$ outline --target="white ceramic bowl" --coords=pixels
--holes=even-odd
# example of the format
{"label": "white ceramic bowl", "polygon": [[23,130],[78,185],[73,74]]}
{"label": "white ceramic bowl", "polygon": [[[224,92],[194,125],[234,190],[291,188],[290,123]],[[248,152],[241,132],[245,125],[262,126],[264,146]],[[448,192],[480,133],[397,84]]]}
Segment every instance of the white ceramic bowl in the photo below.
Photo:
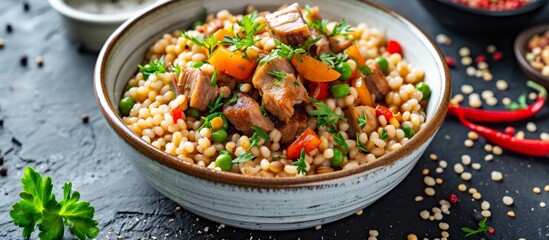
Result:
{"label": "white ceramic bowl", "polygon": [[67,0],[48,0],[50,5],[62,16],[62,23],[70,37],[81,43],[83,48],[87,50],[96,52],[100,50],[107,39],[123,22],[134,16],[140,15],[138,13],[146,8],[146,5],[135,11],[112,14],[97,14],[85,12],[75,8],[65,2]]}
{"label": "white ceramic bowl", "polygon": [[[153,187],[190,211],[208,219],[236,227],[269,230],[286,230],[310,227],[334,221],[350,215],[374,202],[399,184],[411,170],[433,138],[444,119],[450,96],[450,75],[442,55],[433,42],[412,23],[388,9],[373,3],[329,0],[310,1],[298,0],[301,5],[319,5],[323,17],[333,19],[345,18],[349,22],[355,24],[363,22],[381,29],[390,39],[399,39],[403,46],[405,58],[411,63],[425,69],[425,81],[431,86],[432,92],[427,109],[426,126],[401,148],[382,157],[373,163],[350,170],[295,178],[259,178],[224,172],[218,172],[192,164],[188,164],[158,150],[135,135],[121,120],[117,112],[117,104],[128,80],[136,71],[136,65],[142,61],[151,44],[165,33],[189,26],[199,9],[204,5],[212,12],[227,9],[234,13],[241,13],[247,3],[243,1],[176,1],[164,3],[140,16],[125,22],[110,38],[100,53],[94,72],[94,83],[97,99],[105,117],[112,129],[114,138],[142,176],[146,178]],[[258,0],[253,3],[260,9],[274,9],[278,4],[268,0]]]}

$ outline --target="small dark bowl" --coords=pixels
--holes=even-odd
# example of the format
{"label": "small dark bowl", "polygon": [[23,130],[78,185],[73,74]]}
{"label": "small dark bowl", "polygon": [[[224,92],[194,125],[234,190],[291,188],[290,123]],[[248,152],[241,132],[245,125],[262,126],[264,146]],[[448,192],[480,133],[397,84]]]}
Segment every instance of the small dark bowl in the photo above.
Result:
{"label": "small dark bowl", "polygon": [[508,11],[493,11],[471,8],[462,4],[456,3],[451,0],[420,0],[424,7],[443,25],[460,31],[481,33],[502,33],[516,30],[528,23],[547,4],[548,0],[532,0],[532,2],[522,7]]}
{"label": "small dark bowl", "polygon": [[547,88],[549,88],[549,77],[544,76],[538,71],[532,67],[526,59],[526,50],[528,42],[534,35],[540,34],[545,32],[549,30],[549,23],[539,25],[525,30],[520,33],[515,40],[514,46],[514,50],[515,56],[520,67],[531,79],[543,85]]}

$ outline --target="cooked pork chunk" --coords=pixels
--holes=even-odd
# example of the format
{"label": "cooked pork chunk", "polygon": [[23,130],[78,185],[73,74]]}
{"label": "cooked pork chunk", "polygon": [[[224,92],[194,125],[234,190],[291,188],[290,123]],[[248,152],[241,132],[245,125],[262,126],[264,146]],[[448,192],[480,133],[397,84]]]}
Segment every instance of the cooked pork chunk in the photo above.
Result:
{"label": "cooked pork chunk", "polygon": [[[369,135],[369,134],[377,129],[379,125],[378,120],[376,116],[375,109],[369,106],[359,106],[355,107],[350,107],[346,112],[347,118],[348,116],[350,126],[349,128],[349,132],[352,137],[354,137],[356,133],[362,131]],[[359,118],[366,119],[365,127],[361,128],[359,122]]]}
{"label": "cooked pork chunk", "polygon": [[238,130],[249,136],[251,136],[255,131],[250,127],[254,126],[258,126],[265,131],[268,132],[274,129],[274,125],[272,121],[268,118],[262,115],[259,104],[252,98],[247,95],[243,93],[238,93],[238,99],[236,103],[232,105],[224,105],[223,109],[223,113],[234,127]]}
{"label": "cooked pork chunk", "polygon": [[311,48],[311,53],[315,55],[316,56],[320,55],[324,53],[329,53],[330,51],[330,43],[328,39],[324,34],[319,31],[315,29],[314,29],[312,30],[311,31],[311,39],[315,39],[319,36],[321,36],[321,39],[314,44]]}
{"label": "cooked pork chunk", "polygon": [[310,35],[310,31],[306,23],[302,18],[299,5],[295,3],[285,8],[267,15],[265,17],[268,25],[273,32],[276,37],[282,42],[293,46],[297,46],[307,41]]}
{"label": "cooked pork chunk", "polygon": [[294,114],[287,123],[281,122],[276,128],[281,132],[282,136],[280,142],[282,144],[291,144],[296,138],[298,136],[307,128],[307,113],[302,109],[297,109]]}
{"label": "cooked pork chunk", "polygon": [[389,92],[390,88],[386,79],[381,69],[378,64],[371,64],[369,66],[373,73],[372,75],[366,76],[365,77],[365,81],[367,86],[370,91],[374,96],[376,102],[384,101],[386,96]]}
{"label": "cooked pork chunk", "polygon": [[218,86],[211,86],[211,75],[207,73],[203,70],[199,68],[192,68],[188,67],[182,72],[178,82],[179,91],[183,94],[190,98],[189,101],[189,105],[190,107],[198,109],[202,111],[206,109],[209,103],[217,98],[218,94]]}
{"label": "cooked pork chunk", "polygon": [[[255,88],[257,88],[262,96],[262,104],[266,110],[283,121],[287,123],[294,113],[294,105],[303,102],[309,102],[309,97],[305,88],[300,80],[296,78],[293,68],[289,62],[282,58],[277,58],[257,68],[253,76],[252,81]],[[271,75],[274,71],[282,74],[281,78]]]}
{"label": "cooked pork chunk", "polygon": [[353,39],[348,39],[344,36],[336,36],[332,37],[329,37],[329,42],[332,52],[338,53],[342,52],[353,44]]}

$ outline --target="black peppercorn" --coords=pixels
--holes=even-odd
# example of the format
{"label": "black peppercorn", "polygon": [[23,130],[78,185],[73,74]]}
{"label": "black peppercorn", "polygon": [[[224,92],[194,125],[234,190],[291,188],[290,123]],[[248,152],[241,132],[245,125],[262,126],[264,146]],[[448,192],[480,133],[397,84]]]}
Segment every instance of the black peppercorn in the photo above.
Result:
{"label": "black peppercorn", "polygon": [[25,12],[28,12],[30,9],[30,4],[26,1],[24,2],[23,3],[23,8]]}
{"label": "black peppercorn", "polygon": [[83,113],[81,117],[83,123],[88,123],[89,121],[89,115],[87,113]]}
{"label": "black peppercorn", "polygon": [[20,65],[23,66],[27,66],[28,61],[28,57],[25,55],[23,55],[20,59]]}
{"label": "black peppercorn", "polygon": [[0,166],[4,164],[4,156],[2,155],[0,155]]}
{"label": "black peppercorn", "polygon": [[6,26],[6,29],[7,33],[12,33],[13,31],[13,26],[12,28],[11,24],[8,23]]}
{"label": "black peppercorn", "polygon": [[0,167],[0,176],[6,176],[7,175],[8,169],[4,167]]}

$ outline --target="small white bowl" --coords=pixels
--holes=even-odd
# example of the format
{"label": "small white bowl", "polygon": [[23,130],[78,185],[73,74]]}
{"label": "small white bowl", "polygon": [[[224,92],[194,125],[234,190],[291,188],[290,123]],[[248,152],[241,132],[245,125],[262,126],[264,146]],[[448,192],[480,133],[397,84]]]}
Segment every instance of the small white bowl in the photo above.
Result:
{"label": "small white bowl", "polygon": [[[103,14],[98,14],[86,12],[73,7],[66,2],[66,0],[48,0],[50,5],[62,16],[62,22],[69,36],[73,39],[81,43],[83,48],[90,51],[98,52],[111,34],[125,21],[133,16],[139,15],[139,12],[143,11],[148,6],[143,6],[134,11],[112,14],[113,13]],[[157,3],[162,1],[156,1]]]}
{"label": "small white bowl", "polygon": [[[234,13],[242,13],[249,1],[245,0],[222,1],[212,0],[187,0],[183,1],[168,1],[125,23],[111,36],[99,55],[94,72],[94,86],[99,105],[113,133],[113,142],[117,143],[142,176],[156,189],[188,210],[208,219],[225,224],[242,228],[266,230],[287,230],[305,228],[332,222],[353,214],[371,204],[391,190],[406,177],[430,143],[443,121],[449,104],[451,86],[449,70],[440,51],[429,37],[408,20],[387,8],[369,1],[307,0],[293,0],[303,6],[307,4],[319,6],[323,17],[331,19],[344,19],[353,24],[364,22],[385,32],[388,39],[398,39],[403,47],[406,60],[425,70],[425,81],[433,90],[427,107],[425,127],[399,149],[379,158],[374,162],[360,166],[354,169],[310,176],[287,178],[264,178],[217,171],[182,161],[157,149],[143,140],[129,129],[120,118],[116,106],[122,96],[126,83],[136,71],[137,66],[143,59],[151,45],[165,33],[190,26],[201,8],[205,7],[211,12],[227,9]],[[274,9],[281,4],[268,0],[255,0],[253,4],[259,9]],[[385,209],[375,209],[381,213]]]}

